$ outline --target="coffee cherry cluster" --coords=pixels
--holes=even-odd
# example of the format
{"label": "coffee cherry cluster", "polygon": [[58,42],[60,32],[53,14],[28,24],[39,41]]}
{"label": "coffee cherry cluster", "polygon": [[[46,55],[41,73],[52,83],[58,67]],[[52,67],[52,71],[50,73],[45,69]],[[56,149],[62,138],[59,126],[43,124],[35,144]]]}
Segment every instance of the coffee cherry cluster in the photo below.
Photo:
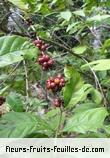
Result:
{"label": "coffee cherry cluster", "polygon": [[36,45],[34,46],[36,46],[43,52],[47,50],[45,49],[47,49],[49,45],[44,43],[42,40],[38,39],[36,39],[36,41],[35,39],[33,43]]}
{"label": "coffee cherry cluster", "polygon": [[65,85],[65,81],[64,77],[60,74],[55,77],[50,77],[46,82],[46,86],[48,90],[52,90],[54,92],[60,91]]}
{"label": "coffee cherry cluster", "polygon": [[43,67],[42,68],[44,71],[47,70],[53,66],[54,62],[55,61],[48,56],[48,55],[43,54],[39,56],[38,60],[39,64]]}
{"label": "coffee cherry cluster", "polygon": [[59,98],[55,98],[52,100],[52,104],[56,107],[61,107],[63,103],[63,101]]}
{"label": "coffee cherry cluster", "polygon": [[0,106],[5,102],[5,98],[1,96],[0,97]]}

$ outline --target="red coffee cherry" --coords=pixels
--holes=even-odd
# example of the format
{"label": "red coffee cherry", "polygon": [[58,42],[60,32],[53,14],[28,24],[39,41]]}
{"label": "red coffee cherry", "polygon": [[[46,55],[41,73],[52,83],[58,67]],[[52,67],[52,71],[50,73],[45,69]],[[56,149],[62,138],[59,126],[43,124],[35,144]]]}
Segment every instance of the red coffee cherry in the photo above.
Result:
{"label": "red coffee cherry", "polygon": [[45,42],[39,39],[34,40],[33,42],[35,45],[36,46],[43,52],[45,52],[49,45],[44,43]]}
{"label": "red coffee cherry", "polygon": [[48,62],[48,65],[51,66],[54,64],[54,60],[52,59],[51,58]]}
{"label": "red coffee cherry", "polygon": [[53,59],[50,58],[49,55],[41,54],[38,59],[38,63],[41,65],[43,70],[45,71],[51,68],[52,68],[52,67],[54,63]]}
{"label": "red coffee cherry", "polygon": [[48,80],[48,81],[53,82],[54,82],[54,77],[50,77]]}
{"label": "red coffee cherry", "polygon": [[38,43],[38,44],[35,45],[40,49],[41,48],[41,44]]}
{"label": "red coffee cherry", "polygon": [[62,100],[59,98],[55,98],[55,100],[54,98],[52,102],[55,107],[61,107],[62,105]]}
{"label": "red coffee cherry", "polygon": [[48,55],[43,55],[44,61],[47,62],[51,59],[50,58]]}
{"label": "red coffee cherry", "polygon": [[42,45],[43,44],[42,40],[37,40],[37,43]]}
{"label": "red coffee cherry", "polygon": [[55,86],[56,86],[54,82],[50,82],[52,83],[50,85],[51,89],[55,88]]}
{"label": "red coffee cherry", "polygon": [[46,52],[46,48],[45,45],[42,45],[40,49],[40,50],[44,52],[45,50]]}
{"label": "red coffee cherry", "polygon": [[48,66],[47,62],[45,62],[41,65],[44,67],[48,67]]}
{"label": "red coffee cherry", "polygon": [[63,77],[60,79],[61,84],[62,83],[65,83],[65,81]]}
{"label": "red coffee cherry", "polygon": [[[61,77],[59,79],[57,75],[57,77],[52,78],[54,77],[49,78],[46,82],[47,87],[50,87],[49,88],[50,89],[54,92],[60,91],[65,85],[65,80],[63,76],[59,76]],[[52,86],[51,87],[51,85],[52,85]],[[47,88],[47,89],[48,89],[48,88]]]}
{"label": "red coffee cherry", "polygon": [[39,64],[42,64],[44,61],[45,60],[41,57],[40,56],[38,60]]}
{"label": "red coffee cherry", "polygon": [[48,83],[46,86],[49,91],[51,88],[51,83]]}
{"label": "red coffee cherry", "polygon": [[54,81],[56,83],[54,84],[59,84],[60,82],[60,80],[57,76]]}

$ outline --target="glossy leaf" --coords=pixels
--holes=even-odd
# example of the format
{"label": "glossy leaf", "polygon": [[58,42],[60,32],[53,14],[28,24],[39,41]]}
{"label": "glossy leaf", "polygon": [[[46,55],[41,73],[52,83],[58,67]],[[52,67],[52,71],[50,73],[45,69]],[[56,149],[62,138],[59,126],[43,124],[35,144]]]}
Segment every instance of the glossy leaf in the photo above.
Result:
{"label": "glossy leaf", "polygon": [[9,138],[16,138],[20,137],[18,138],[26,137],[26,136],[31,134],[34,133],[43,133],[44,129],[45,131],[45,133],[49,131],[49,125],[43,120],[37,116],[32,115],[34,114],[28,113],[11,112],[10,112],[6,114],[0,119],[0,137]]}
{"label": "glossy leaf", "polygon": [[110,15],[106,15],[108,14],[104,15],[96,15],[92,17],[87,19],[89,21],[100,21],[104,20],[108,18],[110,18]]}
{"label": "glossy leaf", "polygon": [[4,37],[0,37],[0,67],[2,67],[10,65],[15,63],[18,62],[22,61],[24,58],[25,56],[28,59],[33,59],[31,58],[37,57],[38,53],[38,49],[30,42],[29,42],[27,38],[22,37],[18,36],[2,36]]}
{"label": "glossy leaf", "polygon": [[46,113],[48,114],[45,115],[45,119],[49,122],[50,127],[54,130],[57,130],[59,126],[59,125],[63,123],[65,119],[65,115],[63,114],[61,114],[61,112],[59,108],[55,109],[53,109]]}
{"label": "glossy leaf", "polygon": [[80,16],[85,17],[85,14],[83,10],[79,10],[72,12],[76,15]]}
{"label": "glossy leaf", "polygon": [[28,9],[28,4],[26,3],[22,0],[7,0],[12,3],[18,7],[24,10],[28,10],[29,8]]}
{"label": "glossy leaf", "polygon": [[11,93],[8,95],[6,100],[7,102],[10,106],[13,111],[18,112],[23,112],[23,108],[24,110],[23,105],[23,104],[20,97],[18,96],[20,95],[16,95],[18,94],[11,92],[13,93]]}
{"label": "glossy leaf", "polygon": [[76,46],[78,47],[74,47],[73,50],[76,54],[82,54],[87,50],[87,46]]}
{"label": "glossy leaf", "polygon": [[85,68],[91,66],[93,70],[99,71],[103,71],[108,70],[110,69],[110,59],[103,59],[101,60],[97,60],[89,63],[82,66],[82,68]]}
{"label": "glossy leaf", "polygon": [[82,80],[79,73],[72,67],[70,66],[66,66],[64,70],[65,75],[68,81],[66,84],[66,87],[65,85],[63,93],[64,99],[65,107],[67,107],[72,97],[73,93],[77,92],[76,91],[80,89],[80,88],[83,84]]}
{"label": "glossy leaf", "polygon": [[73,14],[69,11],[64,11],[66,12],[61,12],[61,14],[60,14],[62,18],[66,20],[67,21],[69,21],[72,15]]}
{"label": "glossy leaf", "polygon": [[68,120],[64,129],[64,131],[71,132],[85,133],[89,131],[93,132],[97,132],[97,130],[103,127],[104,120],[105,118],[108,114],[107,110],[105,109],[107,108],[105,108],[101,107],[103,108],[98,108],[86,110],[75,114],[69,119]]}

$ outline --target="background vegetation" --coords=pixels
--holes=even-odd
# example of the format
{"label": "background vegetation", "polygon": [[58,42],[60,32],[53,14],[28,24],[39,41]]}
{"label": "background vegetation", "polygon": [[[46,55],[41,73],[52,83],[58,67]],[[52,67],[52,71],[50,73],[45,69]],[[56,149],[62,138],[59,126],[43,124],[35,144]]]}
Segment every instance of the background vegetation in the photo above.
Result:
{"label": "background vegetation", "polygon": [[98,137],[110,137],[110,119],[109,115],[110,93],[110,36],[110,0],[49,0],[1,0],[0,3],[0,117],[0,137],[27,137],[31,138],[48,137]]}

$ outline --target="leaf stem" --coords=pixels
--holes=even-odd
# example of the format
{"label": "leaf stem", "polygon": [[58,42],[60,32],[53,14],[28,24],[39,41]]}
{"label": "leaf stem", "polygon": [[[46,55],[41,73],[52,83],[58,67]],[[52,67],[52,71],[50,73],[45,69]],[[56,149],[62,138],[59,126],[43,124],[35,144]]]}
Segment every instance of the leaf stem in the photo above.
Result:
{"label": "leaf stem", "polygon": [[55,134],[55,138],[57,138],[60,130],[62,119],[62,114],[63,112],[61,108],[60,109],[60,117],[58,127]]}
{"label": "leaf stem", "polygon": [[[23,64],[25,73],[25,77],[26,87],[26,99],[27,105],[29,102],[29,88],[28,75],[26,64],[26,62],[27,61],[23,60]],[[28,109],[28,105],[27,107],[26,112]]]}

